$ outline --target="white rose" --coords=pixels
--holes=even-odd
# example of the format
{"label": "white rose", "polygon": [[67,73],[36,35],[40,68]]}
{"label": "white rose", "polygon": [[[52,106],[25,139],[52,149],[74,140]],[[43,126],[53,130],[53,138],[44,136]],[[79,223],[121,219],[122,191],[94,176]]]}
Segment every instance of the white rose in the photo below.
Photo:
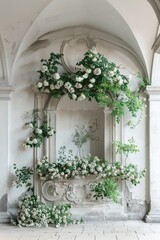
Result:
{"label": "white rose", "polygon": [[55,80],[56,78],[56,80],[60,79],[60,75],[57,73],[56,72],[53,76]]}
{"label": "white rose", "polygon": [[76,77],[76,82],[82,82],[83,80],[83,78],[81,77]]}
{"label": "white rose", "polygon": [[109,71],[109,75],[110,77],[114,76],[115,72],[114,74],[114,71]]}
{"label": "white rose", "polygon": [[85,70],[87,74],[91,73],[91,69],[87,69]]}
{"label": "white rose", "polygon": [[94,74],[98,76],[99,75],[101,74],[101,69],[100,68],[96,68],[93,72]]}
{"label": "white rose", "polygon": [[87,73],[83,75],[83,78],[86,79],[88,78],[88,74]]}
{"label": "white rose", "polygon": [[70,82],[66,82],[64,86],[66,89],[72,88],[70,87],[72,86]]}
{"label": "white rose", "polygon": [[38,82],[37,85],[38,88],[42,88],[43,84],[40,82]]}
{"label": "white rose", "polygon": [[61,86],[63,86],[63,82],[64,81],[60,80],[56,82],[58,83],[57,84]]}
{"label": "white rose", "polygon": [[90,80],[91,83],[95,83],[96,80],[93,78],[91,79]]}
{"label": "white rose", "polygon": [[123,79],[122,79],[118,81],[119,85],[122,85],[123,83]]}
{"label": "white rose", "polygon": [[52,83],[50,86],[51,91],[52,90],[56,89],[55,88],[55,87]]}
{"label": "white rose", "polygon": [[84,71],[84,66],[81,64],[79,67],[80,72],[81,71]]}
{"label": "white rose", "polygon": [[117,75],[116,78],[117,80],[121,80],[123,78],[119,75]]}
{"label": "white rose", "polygon": [[51,136],[53,135],[53,129],[49,131],[48,130],[48,135]]}
{"label": "white rose", "polygon": [[81,94],[78,98],[77,100],[80,101],[84,101],[82,100],[86,99],[86,97],[82,92]]}
{"label": "white rose", "polygon": [[61,86],[57,84],[55,85],[55,89],[60,89]]}
{"label": "white rose", "polygon": [[36,130],[37,135],[38,134],[42,134],[42,130],[38,128]]}
{"label": "white rose", "polygon": [[39,166],[43,165],[42,164],[40,160],[37,162],[38,167]]}
{"label": "white rose", "polygon": [[32,140],[33,144],[37,144],[37,142],[38,142],[36,138],[35,138]]}
{"label": "white rose", "polygon": [[77,88],[82,88],[82,84],[78,83],[76,83],[75,86]]}
{"label": "white rose", "polygon": [[89,54],[89,58],[92,58],[94,56],[91,54]]}
{"label": "white rose", "polygon": [[81,92],[81,96],[83,100],[86,99],[86,96],[82,93]]}
{"label": "white rose", "polygon": [[71,87],[68,91],[71,93],[74,93],[75,92],[74,88]]}
{"label": "white rose", "polygon": [[75,100],[77,99],[77,96],[74,94],[72,94],[72,99]]}
{"label": "white rose", "polygon": [[88,84],[88,87],[91,88],[93,87],[93,84]]}
{"label": "white rose", "polygon": [[47,82],[45,79],[44,84],[45,88],[47,86],[49,86],[48,80]]}
{"label": "white rose", "polygon": [[97,58],[95,57],[91,60],[94,62],[98,61],[97,60]]}
{"label": "white rose", "polygon": [[117,68],[115,67],[114,66],[113,72],[117,72]]}
{"label": "white rose", "polygon": [[77,99],[79,101],[83,101],[83,99],[80,95]]}
{"label": "white rose", "polygon": [[95,46],[93,47],[92,48],[90,51],[91,52],[94,54],[97,54],[98,53],[96,47]]}
{"label": "white rose", "polygon": [[45,65],[43,65],[41,70],[43,73],[47,71],[48,69],[49,68]]}

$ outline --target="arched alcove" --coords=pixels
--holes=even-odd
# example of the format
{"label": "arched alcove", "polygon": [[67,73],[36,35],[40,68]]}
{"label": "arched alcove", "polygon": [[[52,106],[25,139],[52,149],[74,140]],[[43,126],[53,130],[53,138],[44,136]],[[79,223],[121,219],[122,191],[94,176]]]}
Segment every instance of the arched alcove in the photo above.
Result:
{"label": "arched alcove", "polygon": [[[58,155],[58,150],[63,146],[65,146],[67,151],[72,150],[74,155],[81,154],[85,155],[90,153],[91,155],[101,157],[99,158],[104,158],[104,114],[103,109],[99,107],[95,100],[91,102],[86,100],[81,102],[70,100],[67,95],[60,100],[58,104],[56,112],[56,155]],[[78,148],[75,144],[81,145],[81,144],[90,133],[91,135],[87,142],[83,144],[81,149],[81,153],[78,153]],[[77,143],[74,143],[74,138]],[[91,140],[92,137],[95,140]],[[77,135],[76,133],[77,130]]]}

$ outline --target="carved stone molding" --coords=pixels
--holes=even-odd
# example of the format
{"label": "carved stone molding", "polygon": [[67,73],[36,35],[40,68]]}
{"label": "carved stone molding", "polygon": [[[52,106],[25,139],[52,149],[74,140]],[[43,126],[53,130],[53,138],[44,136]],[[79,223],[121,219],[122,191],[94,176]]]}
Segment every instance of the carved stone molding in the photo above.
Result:
{"label": "carved stone molding", "polygon": [[91,190],[92,185],[98,181],[97,179],[92,177],[90,177],[83,179],[83,178],[68,180],[51,180],[45,181],[42,185],[42,195],[45,200],[52,202],[67,202],[73,204],[80,204],[95,203],[95,199]]}
{"label": "carved stone molding", "polygon": [[75,70],[75,60],[77,57],[77,61],[78,60],[82,58],[84,53],[94,46],[96,46],[96,44],[93,39],[92,39],[88,37],[85,34],[81,34],[75,37],[71,37],[70,39],[66,40],[63,41],[60,49],[60,53],[63,54],[62,63],[62,64],[66,71],[70,72],[74,72]]}
{"label": "carved stone molding", "polygon": [[149,100],[152,101],[160,101],[160,86],[148,86],[146,90],[146,92],[147,92],[149,96]]}

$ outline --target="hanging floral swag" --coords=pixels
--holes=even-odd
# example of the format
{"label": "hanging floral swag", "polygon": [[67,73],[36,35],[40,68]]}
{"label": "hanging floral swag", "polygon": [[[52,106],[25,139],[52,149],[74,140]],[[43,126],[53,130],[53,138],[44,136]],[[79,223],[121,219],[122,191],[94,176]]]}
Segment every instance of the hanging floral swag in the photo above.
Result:
{"label": "hanging floral swag", "polygon": [[[82,101],[86,99],[90,100],[95,99],[99,105],[104,107],[107,106],[111,108],[113,117],[119,122],[122,115],[124,115],[124,110],[126,106],[130,112],[135,118],[137,112],[143,109],[144,104],[143,100],[139,96],[139,90],[143,90],[148,82],[140,80],[140,85],[136,92],[132,92],[129,86],[129,78],[121,73],[119,67],[115,63],[107,61],[106,57],[97,52],[96,48],[94,46],[92,49],[86,52],[84,58],[80,62],[76,64],[75,73],[62,73],[61,76],[58,72],[58,66],[61,65],[60,61],[63,55],[51,53],[49,60],[42,59],[42,69],[38,71],[40,75],[39,78],[40,79],[35,85],[39,91],[43,91],[49,94],[55,98],[59,98],[67,93],[71,100]],[[144,87],[143,89],[142,84]]]}

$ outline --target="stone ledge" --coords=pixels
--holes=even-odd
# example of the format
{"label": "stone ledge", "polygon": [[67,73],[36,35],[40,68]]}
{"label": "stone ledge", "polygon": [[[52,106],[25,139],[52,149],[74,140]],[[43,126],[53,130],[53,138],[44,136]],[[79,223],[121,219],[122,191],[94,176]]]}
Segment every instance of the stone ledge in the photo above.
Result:
{"label": "stone ledge", "polygon": [[148,216],[147,214],[145,219],[146,223],[160,223],[160,213],[155,214],[157,213],[151,213],[153,212],[149,213]]}
{"label": "stone ledge", "polygon": [[8,213],[6,212],[0,212],[0,223],[9,223],[10,221],[10,217]]}

